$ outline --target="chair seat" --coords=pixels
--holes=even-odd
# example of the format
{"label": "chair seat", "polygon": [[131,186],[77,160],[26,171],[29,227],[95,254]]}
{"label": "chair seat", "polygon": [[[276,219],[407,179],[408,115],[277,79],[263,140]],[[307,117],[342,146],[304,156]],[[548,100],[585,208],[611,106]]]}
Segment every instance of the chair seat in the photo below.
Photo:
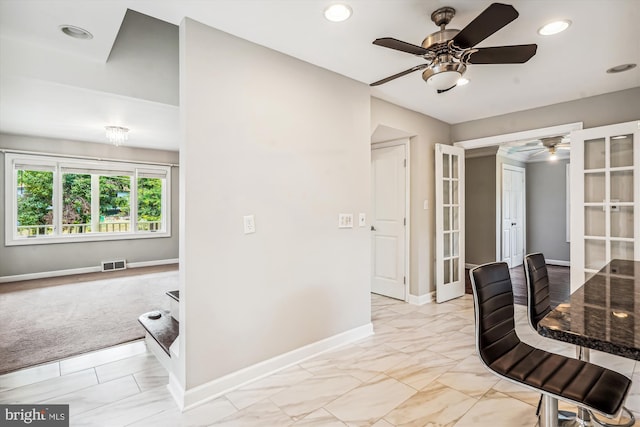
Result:
{"label": "chair seat", "polygon": [[627,377],[621,374],[594,364],[552,353],[532,347],[526,343],[518,342],[514,347],[488,365],[492,370],[510,379],[523,384],[593,409],[605,415],[616,415],[621,409],[630,386],[631,382]]}

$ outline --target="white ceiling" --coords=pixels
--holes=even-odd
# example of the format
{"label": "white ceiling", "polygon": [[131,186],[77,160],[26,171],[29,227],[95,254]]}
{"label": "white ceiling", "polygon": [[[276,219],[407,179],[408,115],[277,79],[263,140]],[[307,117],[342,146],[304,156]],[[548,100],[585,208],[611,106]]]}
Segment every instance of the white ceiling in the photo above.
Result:
{"label": "white ceiling", "polygon": [[[353,10],[353,17],[344,23],[330,23],[323,18],[323,10],[332,0],[220,0],[200,1],[0,0],[0,132],[28,134],[104,142],[103,126],[107,124],[125,125],[132,129],[129,145],[178,150],[178,107],[172,105],[94,90],[68,83],[60,85],[60,77],[66,66],[71,77],[80,63],[105,64],[127,8],[177,25],[187,16],[211,26],[368,84],[421,63],[421,58],[373,45],[372,40],[382,37],[393,37],[419,45],[424,37],[438,29],[428,18],[432,11],[443,6],[452,6],[458,11],[449,27],[461,29],[492,2],[483,0],[345,0]],[[640,63],[640,0],[504,0],[518,10],[520,17],[481,43],[477,47],[538,43],[538,52],[528,63],[519,65],[470,65],[466,74],[472,83],[440,95],[426,85],[417,72],[371,89],[372,95],[453,124],[640,86],[640,67],[622,74],[606,74],[605,69],[624,63]],[[55,65],[56,78],[49,79],[45,70],[34,73],[29,64],[17,57],[28,50],[49,52],[62,58],[73,56],[74,60]],[[543,24],[557,18],[568,18],[574,23],[566,32],[550,37],[539,36],[535,31]],[[63,35],[57,28],[64,23],[86,28],[95,36],[91,41],[75,40]]]}

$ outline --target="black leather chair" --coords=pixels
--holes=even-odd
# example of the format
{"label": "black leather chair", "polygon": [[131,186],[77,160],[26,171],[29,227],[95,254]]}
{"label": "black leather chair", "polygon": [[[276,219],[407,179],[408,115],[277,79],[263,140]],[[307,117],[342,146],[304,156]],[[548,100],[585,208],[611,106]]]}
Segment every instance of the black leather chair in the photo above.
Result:
{"label": "black leather chair", "polygon": [[[540,252],[525,255],[523,266],[526,280],[527,296],[527,315],[530,326],[537,331],[538,323],[551,311],[550,288],[549,290],[550,283],[544,255]],[[590,418],[597,423],[605,427],[629,427],[635,424],[635,420],[634,416],[627,408],[623,407],[629,421],[625,423],[617,424],[608,423],[596,418],[591,414],[589,418],[585,417],[583,414],[578,414],[578,419]],[[579,359],[588,361],[588,350],[578,347],[577,352]],[[567,412],[562,412],[563,417],[569,419],[573,413]],[[583,355],[587,355],[586,359]]]}
{"label": "black leather chair", "polygon": [[559,399],[610,418],[617,416],[622,409],[624,401],[631,385],[631,380],[619,373],[590,363],[541,350],[520,341],[515,330],[512,284],[507,263],[491,263],[482,265],[471,270],[470,275],[474,297],[477,351],[481,361],[489,370],[502,378],[543,394],[544,398],[544,409],[540,419],[540,425],[557,425],[557,404]]}

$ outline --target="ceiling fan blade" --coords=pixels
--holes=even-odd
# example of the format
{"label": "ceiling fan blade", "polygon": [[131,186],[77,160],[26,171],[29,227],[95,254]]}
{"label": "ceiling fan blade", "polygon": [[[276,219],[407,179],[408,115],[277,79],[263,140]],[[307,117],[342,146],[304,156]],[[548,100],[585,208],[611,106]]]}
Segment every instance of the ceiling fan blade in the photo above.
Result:
{"label": "ceiling fan blade", "polygon": [[374,40],[373,44],[392,49],[412,54],[419,56],[423,56],[430,51],[420,46],[415,45],[399,40],[392,38],[386,37]]}
{"label": "ceiling fan blade", "polygon": [[474,46],[502,28],[517,18],[519,14],[513,6],[499,3],[493,3],[457,34],[453,39],[453,44],[462,49],[466,49]]}
{"label": "ceiling fan blade", "polygon": [[529,155],[529,157],[533,157],[543,153],[548,152],[548,150],[546,149],[542,149],[534,153]]}
{"label": "ceiling fan blade", "polygon": [[525,63],[536,54],[537,44],[529,44],[527,45],[519,45],[481,48],[471,51],[466,57],[465,62],[472,64],[510,64]]}
{"label": "ceiling fan blade", "polygon": [[513,150],[516,152],[525,152],[537,150],[541,150],[543,148],[540,146],[534,146],[536,147],[524,148]]}
{"label": "ceiling fan blade", "polygon": [[446,89],[438,89],[437,92],[439,94],[449,91],[458,85],[454,85]]}
{"label": "ceiling fan blade", "polygon": [[556,146],[557,149],[562,150],[571,150],[571,147],[569,146]]}
{"label": "ceiling fan blade", "polygon": [[411,68],[401,72],[388,77],[372,83],[371,82],[370,86],[377,86],[388,82],[395,79],[411,73],[428,67],[428,64],[421,64],[419,65]]}

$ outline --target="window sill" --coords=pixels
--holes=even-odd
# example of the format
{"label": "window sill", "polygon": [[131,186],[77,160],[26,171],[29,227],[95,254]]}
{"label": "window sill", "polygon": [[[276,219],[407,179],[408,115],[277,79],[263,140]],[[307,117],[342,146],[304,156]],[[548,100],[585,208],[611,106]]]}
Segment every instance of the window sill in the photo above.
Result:
{"label": "window sill", "polygon": [[171,237],[169,230],[164,232],[129,233],[115,233],[87,234],[70,237],[48,236],[20,238],[14,239],[9,237],[5,241],[5,246],[16,246],[65,243],[77,243],[103,241],[126,240],[130,240],[156,238],[164,238]]}

